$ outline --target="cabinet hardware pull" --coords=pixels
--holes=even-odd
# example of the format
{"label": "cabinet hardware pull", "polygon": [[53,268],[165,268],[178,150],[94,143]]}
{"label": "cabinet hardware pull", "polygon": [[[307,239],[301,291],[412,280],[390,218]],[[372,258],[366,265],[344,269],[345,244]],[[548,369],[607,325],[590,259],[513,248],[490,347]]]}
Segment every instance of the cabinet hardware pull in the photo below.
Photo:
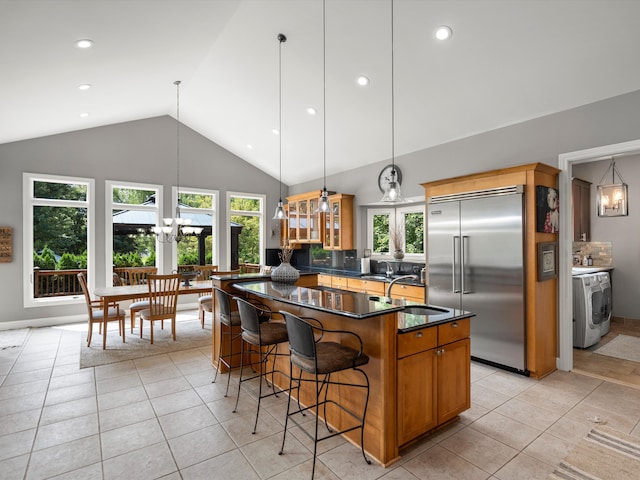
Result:
{"label": "cabinet hardware pull", "polygon": [[444,354],[445,353],[445,349],[443,349],[445,348],[441,349],[441,354]]}
{"label": "cabinet hardware pull", "polygon": [[416,338],[422,338],[423,336],[423,332],[417,332],[416,334]]}
{"label": "cabinet hardware pull", "polygon": [[453,322],[451,325],[452,328],[458,328],[459,326],[457,322]]}

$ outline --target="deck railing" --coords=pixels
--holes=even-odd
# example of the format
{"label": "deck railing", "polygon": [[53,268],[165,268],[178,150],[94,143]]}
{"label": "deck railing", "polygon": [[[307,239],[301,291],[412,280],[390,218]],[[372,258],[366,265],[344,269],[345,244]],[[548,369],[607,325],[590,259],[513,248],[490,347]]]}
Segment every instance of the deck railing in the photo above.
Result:
{"label": "deck railing", "polygon": [[86,269],[58,270],[45,270],[34,267],[34,298],[52,297],[70,295],[82,295],[83,292],[77,277],[77,273],[86,273]]}

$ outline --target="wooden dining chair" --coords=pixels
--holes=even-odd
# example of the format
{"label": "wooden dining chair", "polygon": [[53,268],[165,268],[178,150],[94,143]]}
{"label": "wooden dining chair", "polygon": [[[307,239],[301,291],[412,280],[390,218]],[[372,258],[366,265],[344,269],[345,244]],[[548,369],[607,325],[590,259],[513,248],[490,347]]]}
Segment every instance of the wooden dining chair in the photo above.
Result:
{"label": "wooden dining chair", "polygon": [[109,304],[106,318],[104,313],[102,300],[92,300],[90,296],[85,275],[78,272],[77,277],[84,294],[88,311],[89,319],[87,342],[87,346],[90,347],[92,337],[93,325],[97,323],[100,327],[100,332],[103,336],[103,350],[106,349],[106,345],[107,323],[111,321],[119,321],[119,333],[122,337],[123,343],[125,342],[124,322],[125,316],[124,310],[120,310],[119,304],[113,302]]}
{"label": "wooden dining chair", "polygon": [[160,275],[149,275],[147,278],[147,283],[149,290],[149,307],[140,311],[140,338],[142,338],[143,332],[143,325],[145,320],[150,322],[150,343],[153,344],[154,340],[154,329],[153,322],[158,321],[171,320],[172,337],[175,342],[176,338],[176,318],[178,295],[180,284],[181,274],[177,273],[176,274]]}
{"label": "wooden dining chair", "polygon": [[[136,268],[127,269],[125,273],[130,285],[134,285],[143,284],[147,282],[148,275],[157,274],[157,267],[134,267]],[[149,308],[149,299],[144,299],[132,303],[129,305],[130,327],[132,334],[135,327],[136,319],[136,315],[143,310]]]}

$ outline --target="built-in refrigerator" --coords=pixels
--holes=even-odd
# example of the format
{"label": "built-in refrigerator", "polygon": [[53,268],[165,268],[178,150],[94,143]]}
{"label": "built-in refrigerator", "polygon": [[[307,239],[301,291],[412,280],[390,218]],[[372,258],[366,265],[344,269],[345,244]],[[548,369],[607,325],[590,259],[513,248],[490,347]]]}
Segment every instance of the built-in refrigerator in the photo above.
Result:
{"label": "built-in refrigerator", "polygon": [[502,188],[428,198],[428,265],[429,271],[428,300],[430,304],[459,308],[476,314],[471,321],[471,358],[528,375],[526,363],[524,242],[524,189],[521,185]]}

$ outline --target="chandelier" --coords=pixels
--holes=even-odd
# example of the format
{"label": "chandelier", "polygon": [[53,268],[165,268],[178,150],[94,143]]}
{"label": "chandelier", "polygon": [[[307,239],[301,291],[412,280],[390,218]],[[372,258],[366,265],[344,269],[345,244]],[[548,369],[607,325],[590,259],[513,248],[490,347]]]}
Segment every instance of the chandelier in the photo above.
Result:
{"label": "chandelier", "polygon": [[176,212],[175,217],[169,218],[163,218],[163,226],[156,226],[151,229],[159,242],[166,243],[179,242],[184,236],[195,235],[200,235],[204,228],[191,226],[191,219],[182,218],[180,214],[180,184],[179,180],[180,164],[180,125],[179,108],[180,86],[181,81],[177,80],[172,84],[176,85],[176,163],[177,191]]}

